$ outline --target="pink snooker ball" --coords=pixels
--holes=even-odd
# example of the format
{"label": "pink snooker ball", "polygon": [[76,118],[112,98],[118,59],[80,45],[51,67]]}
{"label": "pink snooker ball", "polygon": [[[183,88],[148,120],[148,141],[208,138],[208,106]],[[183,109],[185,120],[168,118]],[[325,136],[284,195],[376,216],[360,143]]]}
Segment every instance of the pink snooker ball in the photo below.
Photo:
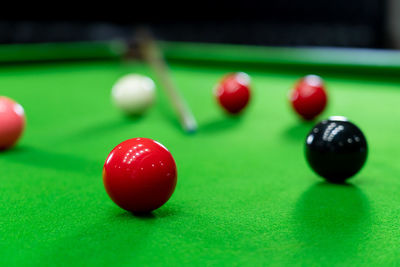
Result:
{"label": "pink snooker ball", "polygon": [[4,150],[9,148],[15,145],[21,136],[25,127],[25,115],[23,107],[12,99],[0,95],[0,150]]}

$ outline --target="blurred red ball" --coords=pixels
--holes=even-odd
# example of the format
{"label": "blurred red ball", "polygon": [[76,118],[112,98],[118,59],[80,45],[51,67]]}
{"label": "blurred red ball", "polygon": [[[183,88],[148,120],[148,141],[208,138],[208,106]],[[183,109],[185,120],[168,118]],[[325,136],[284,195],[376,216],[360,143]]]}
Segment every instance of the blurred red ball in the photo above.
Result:
{"label": "blurred red ball", "polygon": [[0,95],[0,150],[8,149],[16,144],[22,135],[25,127],[25,115],[23,107],[12,99]]}
{"label": "blurred red ball", "polygon": [[235,73],[225,76],[217,86],[215,92],[217,100],[222,108],[227,112],[231,114],[237,114],[241,112],[248,104],[250,99],[251,94],[250,87],[250,77],[246,74],[242,72],[238,72],[240,73]]}
{"label": "blurred red ball", "polygon": [[327,99],[328,99],[323,79],[316,75],[308,75],[299,80],[295,87],[292,91],[290,97],[290,101],[294,110],[305,120],[311,120],[313,119],[323,112],[327,104]]}

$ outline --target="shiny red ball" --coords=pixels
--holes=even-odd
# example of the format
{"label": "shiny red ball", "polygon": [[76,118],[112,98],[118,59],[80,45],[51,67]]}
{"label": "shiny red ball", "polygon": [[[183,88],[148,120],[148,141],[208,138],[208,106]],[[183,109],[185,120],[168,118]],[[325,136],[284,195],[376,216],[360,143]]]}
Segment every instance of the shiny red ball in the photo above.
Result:
{"label": "shiny red ball", "polygon": [[319,76],[313,75],[308,75],[300,80],[295,87],[290,96],[290,100],[293,108],[303,119],[307,120],[311,120],[313,119],[323,112],[327,104],[327,95],[323,81]]}
{"label": "shiny red ball", "polygon": [[161,144],[151,139],[145,138],[134,138],[125,141],[115,147],[108,156],[104,165],[103,172],[103,180],[106,191],[112,200],[119,206],[127,211],[136,212],[149,212],[158,208],[168,201],[174,191],[177,180],[177,170],[175,162],[170,152]]}
{"label": "shiny red ball", "polygon": [[227,112],[231,114],[237,114],[241,112],[248,104],[250,99],[251,94],[250,87],[250,79],[248,75],[243,72],[230,74],[224,77],[220,83],[216,86],[215,94],[219,103],[223,108]]}

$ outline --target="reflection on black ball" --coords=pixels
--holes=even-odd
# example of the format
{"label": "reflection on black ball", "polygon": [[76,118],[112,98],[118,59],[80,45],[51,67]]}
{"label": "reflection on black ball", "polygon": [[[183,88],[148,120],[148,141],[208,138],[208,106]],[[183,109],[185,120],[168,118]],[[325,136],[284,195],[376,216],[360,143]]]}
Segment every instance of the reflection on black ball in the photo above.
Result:
{"label": "reflection on black ball", "polygon": [[319,123],[311,130],[306,139],[306,158],[311,168],[319,175],[331,182],[342,183],[347,179],[353,176],[361,169],[365,162],[367,157],[367,142],[365,137],[361,130],[355,125],[343,117],[332,117]]}

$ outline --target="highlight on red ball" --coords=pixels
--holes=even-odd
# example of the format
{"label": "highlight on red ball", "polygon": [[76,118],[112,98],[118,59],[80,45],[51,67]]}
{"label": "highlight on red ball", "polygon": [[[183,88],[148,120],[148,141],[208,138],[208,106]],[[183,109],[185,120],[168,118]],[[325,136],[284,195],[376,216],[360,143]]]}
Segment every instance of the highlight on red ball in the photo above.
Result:
{"label": "highlight on red ball", "polygon": [[251,95],[250,82],[250,76],[243,72],[238,72],[236,73],[231,73],[223,77],[223,78],[217,85],[214,91],[216,97],[219,104],[227,113],[235,115],[241,113],[245,109],[248,104],[250,100]]}
{"label": "highlight on red ball", "polygon": [[297,114],[305,120],[312,120],[322,113],[326,107],[328,99],[326,88],[324,82],[322,78],[316,75],[307,75],[299,80],[290,94],[290,101],[293,108]]}
{"label": "highlight on red ball", "polygon": [[174,159],[168,149],[160,143],[154,140],[147,138],[134,138],[125,141],[116,146],[109,154],[105,162],[103,170],[103,182],[107,193],[114,203],[125,210],[136,213],[146,212],[150,212],[164,205],[170,198],[174,192],[177,181],[177,169]]}
{"label": "highlight on red ball", "polygon": [[26,121],[25,117],[25,113],[23,108],[20,104],[13,100],[9,98],[4,96],[0,96],[0,146],[0,150],[5,150],[10,148],[14,146],[18,141],[22,135],[24,130]]}

